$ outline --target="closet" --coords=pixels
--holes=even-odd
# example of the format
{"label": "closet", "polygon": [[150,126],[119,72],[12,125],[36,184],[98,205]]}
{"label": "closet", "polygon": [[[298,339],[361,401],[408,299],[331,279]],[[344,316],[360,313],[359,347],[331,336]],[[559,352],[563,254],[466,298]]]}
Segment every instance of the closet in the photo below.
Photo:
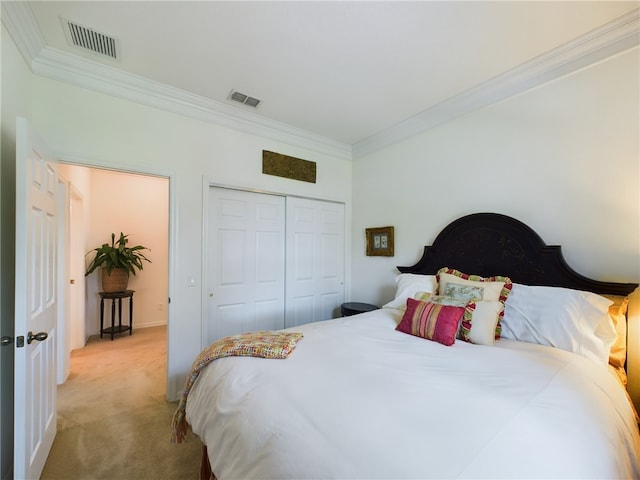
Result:
{"label": "closet", "polygon": [[318,200],[253,192],[211,186],[208,195],[205,262],[206,322],[202,341],[207,345],[222,337],[253,330],[274,330],[332,318],[339,315],[340,304],[344,301],[344,204]]}

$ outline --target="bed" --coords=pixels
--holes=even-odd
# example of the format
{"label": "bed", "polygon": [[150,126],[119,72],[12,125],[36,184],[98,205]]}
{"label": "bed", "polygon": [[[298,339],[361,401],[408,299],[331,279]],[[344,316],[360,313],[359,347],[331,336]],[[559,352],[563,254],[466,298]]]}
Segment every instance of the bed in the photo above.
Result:
{"label": "bed", "polygon": [[480,212],[460,218],[443,229],[415,266],[398,267],[396,297],[379,310],[295,327],[302,337],[285,360],[233,356],[216,360],[200,371],[186,402],[186,421],[206,447],[208,467],[219,480],[258,478],[262,479],[539,478],[640,478],[640,442],[636,414],[624,387],[625,315],[626,298],[638,284],[602,282],[583,277],[567,265],[558,246],[547,246],[531,228],[509,216]]}

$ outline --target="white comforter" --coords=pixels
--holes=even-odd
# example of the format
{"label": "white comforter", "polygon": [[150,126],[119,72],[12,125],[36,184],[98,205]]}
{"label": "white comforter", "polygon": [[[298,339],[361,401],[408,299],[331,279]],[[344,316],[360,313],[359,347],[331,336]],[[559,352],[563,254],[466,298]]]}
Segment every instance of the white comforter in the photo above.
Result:
{"label": "white comforter", "polygon": [[236,479],[511,478],[640,478],[640,437],[624,390],[608,370],[580,356],[549,347],[500,339],[493,347],[473,345],[458,341],[450,347],[395,331],[401,313],[391,308],[374,312],[296,327],[305,334],[288,360],[235,357],[216,360],[202,372],[187,401],[187,420],[208,449],[213,471],[219,480]]}

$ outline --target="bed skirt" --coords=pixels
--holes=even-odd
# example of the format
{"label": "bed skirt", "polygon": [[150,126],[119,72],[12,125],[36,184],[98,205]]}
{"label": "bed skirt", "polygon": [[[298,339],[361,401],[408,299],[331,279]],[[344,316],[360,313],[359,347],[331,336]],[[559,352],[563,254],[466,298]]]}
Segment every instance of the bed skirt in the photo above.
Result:
{"label": "bed skirt", "polygon": [[211,465],[210,464],[206,445],[202,444],[202,452],[200,464],[200,469],[199,480],[217,480],[211,469]]}

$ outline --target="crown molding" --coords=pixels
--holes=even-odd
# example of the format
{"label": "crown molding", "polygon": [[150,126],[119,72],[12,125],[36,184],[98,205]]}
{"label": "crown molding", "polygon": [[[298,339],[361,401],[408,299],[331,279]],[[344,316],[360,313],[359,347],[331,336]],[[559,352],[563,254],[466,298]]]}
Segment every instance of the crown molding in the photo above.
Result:
{"label": "crown molding", "polygon": [[159,83],[147,78],[124,72],[116,68],[74,55],[47,46],[32,62],[32,72],[38,75],[128,100],[137,103],[248,133],[257,135],[331,155],[347,159],[351,159],[351,146],[245,111],[238,108]]}
{"label": "crown molding", "polygon": [[2,21],[34,74],[39,75],[152,107],[309,149],[346,159],[359,158],[458,117],[556,79],[639,45],[640,41],[640,9],[636,9],[617,19],[572,41],[415,115],[353,145],[349,145],[257,115],[253,113],[196,95],[105,65],[46,46],[33,14],[27,3],[4,1],[2,5]]}
{"label": "crown molding", "polygon": [[1,16],[2,22],[13,39],[21,54],[29,66],[33,60],[46,46],[45,41],[39,29],[35,18],[29,5],[23,2],[11,2],[3,1],[1,4]]}
{"label": "crown molding", "polygon": [[640,8],[635,10],[607,24],[509,71],[432,107],[353,145],[353,158],[356,159],[425,131],[455,118],[554,80],[639,45],[640,41]]}
{"label": "crown molding", "polygon": [[241,109],[153,81],[147,78],[128,73],[116,68],[46,46],[31,10],[25,2],[2,2],[2,21],[34,74],[152,107],[244,132],[257,135],[344,159],[352,159],[351,146],[283,123],[277,122]]}

